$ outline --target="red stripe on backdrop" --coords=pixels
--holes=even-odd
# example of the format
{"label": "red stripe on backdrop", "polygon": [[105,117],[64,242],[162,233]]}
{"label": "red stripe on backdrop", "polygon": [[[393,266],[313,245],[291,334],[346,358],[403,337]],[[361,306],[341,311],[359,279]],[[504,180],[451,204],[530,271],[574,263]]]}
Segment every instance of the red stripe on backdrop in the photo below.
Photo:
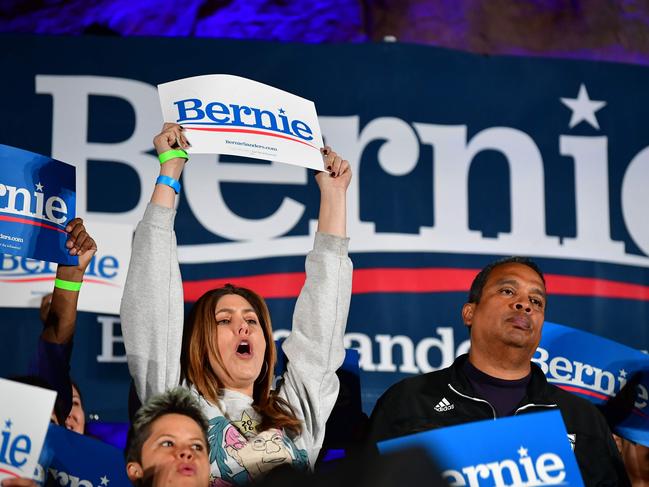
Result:
{"label": "red stripe on backdrop", "polygon": [[[477,273],[478,269],[424,268],[407,269],[401,268],[373,268],[354,270],[352,293],[357,294],[380,293],[410,293],[467,292],[473,279]],[[184,283],[185,301],[194,302],[206,291],[223,285],[228,282],[253,289],[266,298],[290,298],[298,296],[306,275],[302,272],[297,273],[277,273],[252,276],[190,281]],[[549,295],[585,296],[628,299],[649,301],[649,286],[600,279],[558,275],[545,275]]]}
{"label": "red stripe on backdrop", "polygon": [[203,294],[211,289],[221,287],[227,283],[231,283],[238,286],[252,289],[265,298],[286,298],[297,297],[304,283],[305,277],[305,272],[298,273],[280,273],[241,277],[235,277],[216,279],[212,279],[193,281],[185,281],[183,285],[184,291],[184,299],[188,302],[195,302]]}
{"label": "red stripe on backdrop", "polygon": [[546,275],[548,293],[556,295],[591,296],[598,297],[617,298],[649,301],[649,286],[601,279],[559,275]]}

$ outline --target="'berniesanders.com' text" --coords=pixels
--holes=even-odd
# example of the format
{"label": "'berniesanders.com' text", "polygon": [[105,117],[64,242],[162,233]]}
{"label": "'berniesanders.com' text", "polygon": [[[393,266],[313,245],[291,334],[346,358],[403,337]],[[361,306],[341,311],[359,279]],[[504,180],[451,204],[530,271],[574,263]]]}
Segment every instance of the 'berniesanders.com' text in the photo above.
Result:
{"label": "'berniesanders.com' text", "polygon": [[226,144],[236,145],[249,147],[250,148],[268,150],[277,152],[275,151],[279,150],[275,147],[259,145],[258,144],[250,143],[239,141],[235,141],[225,140]]}

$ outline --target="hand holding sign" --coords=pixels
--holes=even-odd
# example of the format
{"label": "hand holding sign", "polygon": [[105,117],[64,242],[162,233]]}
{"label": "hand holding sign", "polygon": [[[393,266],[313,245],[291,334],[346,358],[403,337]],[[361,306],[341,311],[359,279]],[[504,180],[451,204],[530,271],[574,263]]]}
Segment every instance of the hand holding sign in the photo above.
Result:
{"label": "hand holding sign", "polygon": [[155,136],[153,142],[154,142],[154,146],[158,154],[161,154],[175,148],[179,148],[187,150],[190,146],[189,142],[186,137],[182,126],[175,123],[164,123],[161,133]]}
{"label": "hand holding sign", "polygon": [[75,218],[66,225],[65,231],[68,232],[68,239],[65,245],[70,255],[75,255],[79,257],[76,268],[83,274],[97,250],[97,246],[94,240],[88,233],[81,218]]}

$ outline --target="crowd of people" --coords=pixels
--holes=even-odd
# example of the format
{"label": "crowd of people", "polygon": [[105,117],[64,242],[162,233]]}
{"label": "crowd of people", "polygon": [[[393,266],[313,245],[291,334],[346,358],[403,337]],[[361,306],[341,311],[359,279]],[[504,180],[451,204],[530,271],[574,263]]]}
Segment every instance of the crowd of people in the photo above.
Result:
{"label": "crowd of people", "polygon": [[[344,359],[343,339],[351,297],[352,268],[346,231],[346,194],[352,175],[349,163],[327,146],[321,150],[326,170],[315,175],[320,194],[319,224],[312,249],[306,257],[306,279],[294,309],[292,331],[282,346],[288,362],[282,378],[273,380],[277,353],[273,339],[271,317],[264,298],[254,291],[231,284],[207,292],[194,304],[186,320],[174,229],[175,207],[189,144],[182,126],[167,123],[153,141],[161,163],[151,200],[135,232],[131,259],[121,307],[121,319],[129,369],[141,406],[133,418],[125,451],[126,472],[133,485],[218,487],[279,480],[268,472],[290,468],[305,486],[320,454],[327,423],[339,393],[339,380],[336,374]],[[540,341],[548,298],[543,273],[530,259],[513,257],[487,265],[475,278],[460,316],[470,331],[470,353],[459,357],[449,368],[403,380],[388,389],[376,404],[367,428],[363,458],[377,454],[372,447],[376,442],[435,428],[554,409],[561,412],[585,484],[589,486],[627,485],[649,483],[647,449],[619,438],[617,444],[603,415],[590,403],[548,383],[542,371],[530,361]],[[69,254],[79,256],[77,266],[58,265],[53,294],[43,299],[41,314],[44,326],[28,376],[16,379],[54,389],[58,393],[51,421],[83,435],[86,427],[81,392],[71,379],[70,366],[78,297],[83,275],[98,247],[78,217],[67,225]],[[3,487],[28,487],[34,483],[28,479],[11,479],[3,481]],[[434,405],[451,398],[453,407],[440,412]],[[281,485],[294,485],[284,478]]]}

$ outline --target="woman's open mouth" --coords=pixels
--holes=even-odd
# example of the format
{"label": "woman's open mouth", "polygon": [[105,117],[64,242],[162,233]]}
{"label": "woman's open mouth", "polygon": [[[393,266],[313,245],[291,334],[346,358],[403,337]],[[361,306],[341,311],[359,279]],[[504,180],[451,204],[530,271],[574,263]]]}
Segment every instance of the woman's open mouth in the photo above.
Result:
{"label": "woman's open mouth", "polygon": [[236,352],[237,356],[239,356],[243,358],[250,358],[252,355],[252,350],[250,345],[248,341],[244,340],[242,341],[241,341],[237,347]]}

